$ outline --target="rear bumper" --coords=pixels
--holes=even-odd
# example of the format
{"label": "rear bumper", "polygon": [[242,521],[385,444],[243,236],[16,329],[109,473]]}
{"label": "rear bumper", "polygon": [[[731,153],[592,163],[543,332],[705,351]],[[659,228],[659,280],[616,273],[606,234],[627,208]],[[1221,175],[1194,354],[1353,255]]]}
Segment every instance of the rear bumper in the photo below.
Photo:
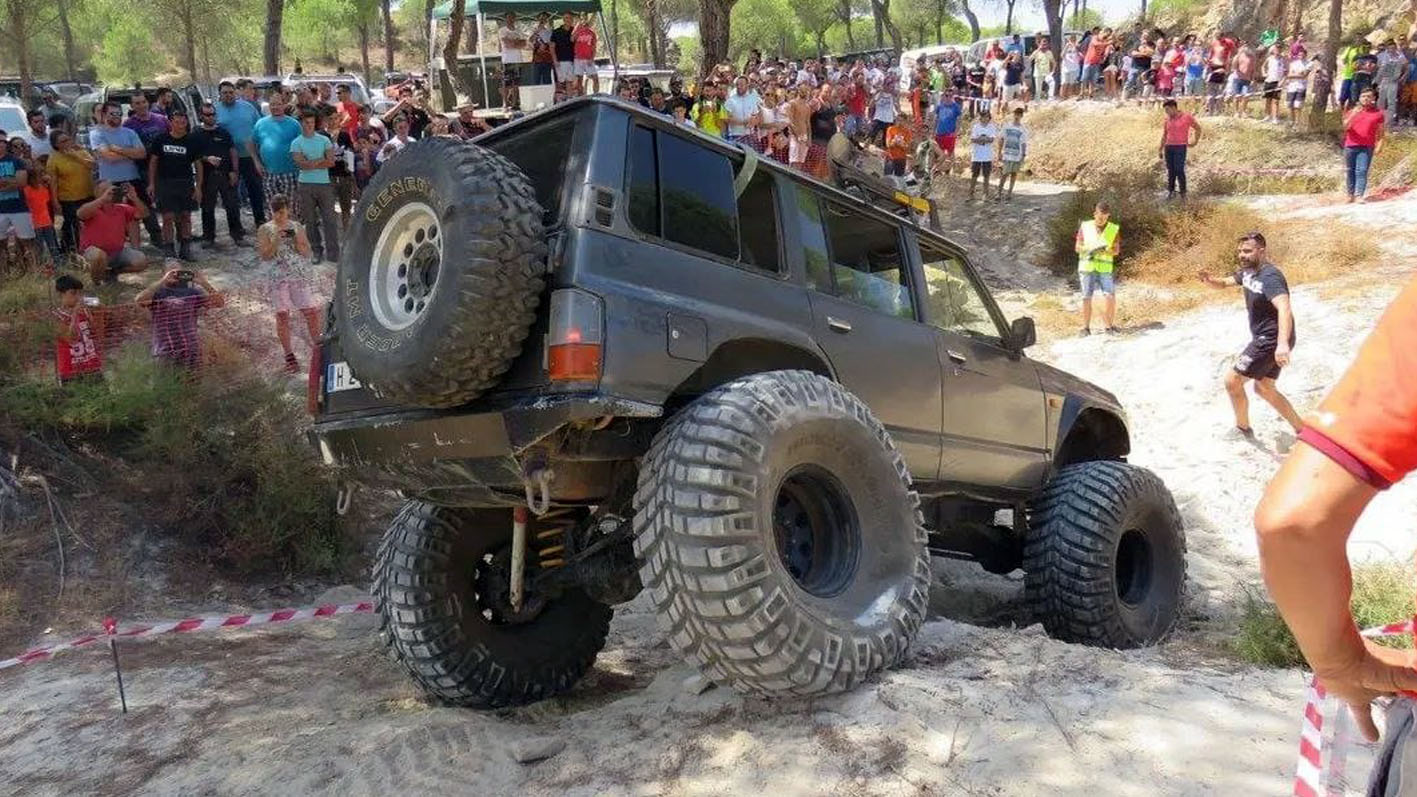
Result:
{"label": "rear bumper", "polygon": [[357,466],[397,463],[406,464],[444,460],[490,459],[517,454],[566,423],[609,416],[654,418],[662,414],[661,406],[598,393],[481,400],[471,413],[465,409],[442,410],[410,409],[325,417],[317,421],[308,436],[328,465]]}

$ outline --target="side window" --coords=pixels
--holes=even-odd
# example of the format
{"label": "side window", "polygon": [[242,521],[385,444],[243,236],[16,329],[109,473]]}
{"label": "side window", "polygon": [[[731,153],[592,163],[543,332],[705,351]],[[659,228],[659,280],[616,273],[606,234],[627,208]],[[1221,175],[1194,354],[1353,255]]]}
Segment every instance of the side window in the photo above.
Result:
{"label": "side window", "polygon": [[736,163],[727,156],[677,136],[635,124],[630,136],[626,188],[630,224],[641,232],[721,257],[775,272],[780,270],[779,239],[772,176],[765,170],[755,173],[739,196],[735,190]]}
{"label": "side window", "polygon": [[777,210],[774,194],[774,181],[767,169],[757,169],[737,201],[738,224],[741,238],[741,262],[774,272],[779,271],[779,236],[776,222]]}
{"label": "side window", "polygon": [[832,293],[832,286],[829,255],[826,244],[825,230],[820,201],[817,195],[803,186],[798,185],[794,187],[795,199],[794,205],[799,216],[808,287],[823,292]]}
{"label": "side window", "polygon": [[835,296],[901,318],[914,319],[914,314],[900,241],[899,227],[826,201],[823,209]]}
{"label": "side window", "polygon": [[660,235],[660,222],[657,161],[655,151],[655,136],[653,130],[636,125],[632,130],[629,142],[626,187],[628,217],[632,226],[644,233],[656,236]]}
{"label": "side window", "polygon": [[1002,336],[979,291],[979,287],[971,280],[962,262],[957,256],[921,240],[920,249],[928,295],[929,323],[941,329],[998,344],[1002,344]]}

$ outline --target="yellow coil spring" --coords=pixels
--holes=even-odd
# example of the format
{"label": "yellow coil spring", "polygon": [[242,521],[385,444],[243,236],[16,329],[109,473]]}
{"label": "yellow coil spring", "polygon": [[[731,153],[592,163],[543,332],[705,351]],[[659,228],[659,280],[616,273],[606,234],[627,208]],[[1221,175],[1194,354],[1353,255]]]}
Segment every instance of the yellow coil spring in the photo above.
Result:
{"label": "yellow coil spring", "polygon": [[551,569],[565,565],[564,555],[568,532],[577,525],[574,508],[554,508],[536,520],[538,528],[531,543],[536,548],[538,565],[543,569]]}

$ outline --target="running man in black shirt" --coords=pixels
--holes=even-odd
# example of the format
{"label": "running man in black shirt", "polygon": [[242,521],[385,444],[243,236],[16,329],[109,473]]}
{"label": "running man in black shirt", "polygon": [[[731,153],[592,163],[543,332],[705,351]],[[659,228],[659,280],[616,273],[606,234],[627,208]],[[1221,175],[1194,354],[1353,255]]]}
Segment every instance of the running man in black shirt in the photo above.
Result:
{"label": "running man in black shirt", "polygon": [[1228,279],[1215,278],[1205,271],[1199,272],[1200,281],[1217,288],[1242,287],[1247,309],[1252,339],[1237,358],[1232,372],[1227,375],[1225,384],[1234,410],[1236,430],[1248,438],[1254,434],[1249,421],[1245,382],[1255,381],[1255,392],[1278,411],[1297,433],[1302,429],[1302,421],[1288,400],[1277,390],[1276,381],[1283,367],[1288,365],[1296,339],[1294,322],[1287,282],[1278,267],[1266,260],[1266,240],[1260,232],[1250,232],[1238,239],[1237,256],[1241,268]]}
{"label": "running man in black shirt", "polygon": [[241,221],[239,196],[236,187],[239,174],[239,160],[232,136],[225,128],[217,125],[214,105],[204,102],[199,111],[200,129],[196,132],[200,145],[198,149],[201,159],[198,163],[198,170],[201,175],[201,198],[202,244],[204,248],[212,248],[215,244],[216,227],[215,220],[215,207],[219,197],[224,209],[231,238],[239,247],[243,245],[245,232]]}
{"label": "running man in black shirt", "polygon": [[190,211],[197,209],[202,194],[203,178],[199,173],[194,184],[193,165],[201,158],[201,142],[198,137],[189,133],[188,117],[184,110],[176,109],[169,120],[170,130],[153,138],[149,146],[148,183],[149,194],[161,215],[163,245],[169,255],[188,261],[196,259],[190,248],[191,228]]}

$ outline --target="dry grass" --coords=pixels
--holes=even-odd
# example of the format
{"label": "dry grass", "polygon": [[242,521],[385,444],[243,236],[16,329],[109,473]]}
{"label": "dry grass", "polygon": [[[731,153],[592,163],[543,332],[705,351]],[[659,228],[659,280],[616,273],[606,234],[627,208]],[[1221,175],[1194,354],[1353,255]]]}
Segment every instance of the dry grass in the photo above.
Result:
{"label": "dry grass", "polygon": [[[1028,166],[1036,177],[1091,186],[1118,179],[1150,188],[1163,187],[1165,172],[1157,153],[1163,113],[1158,106],[1148,108],[1063,104],[1034,109],[1025,118],[1030,131]],[[1200,119],[1203,132],[1199,145],[1191,150],[1188,163],[1192,194],[1275,193],[1305,193],[1336,189],[1342,174],[1342,158],[1330,134],[1296,131],[1251,120],[1204,117]]]}
{"label": "dry grass", "polygon": [[[1215,290],[1199,283],[1195,274],[1203,269],[1220,276],[1234,272],[1236,240],[1244,233],[1258,230],[1266,236],[1271,260],[1280,265],[1291,285],[1314,283],[1348,276],[1377,264],[1382,251],[1369,233],[1345,224],[1331,222],[1320,227],[1306,220],[1270,220],[1257,211],[1230,203],[1193,203],[1185,207],[1159,208],[1139,202],[1128,208],[1143,230],[1128,229],[1126,217],[1122,219],[1124,242],[1130,230],[1132,244],[1118,264],[1121,299],[1118,308],[1118,324],[1125,328],[1143,327],[1213,301],[1234,301],[1233,293]],[[1028,307],[1044,335],[1072,334],[1077,324],[1075,309],[1060,297],[1043,295]],[[1052,261],[1066,263],[1068,272],[1075,261],[1070,242],[1054,241]],[[1082,216],[1079,207],[1064,207],[1057,225],[1075,225]]]}

